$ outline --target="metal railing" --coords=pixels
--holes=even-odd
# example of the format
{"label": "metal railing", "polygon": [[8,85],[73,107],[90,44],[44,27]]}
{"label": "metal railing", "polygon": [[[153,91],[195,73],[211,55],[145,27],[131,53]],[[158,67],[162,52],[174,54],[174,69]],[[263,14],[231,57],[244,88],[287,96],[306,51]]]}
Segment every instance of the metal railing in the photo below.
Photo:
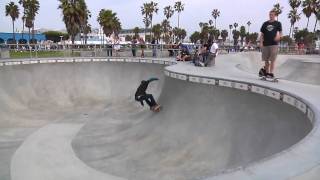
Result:
{"label": "metal railing", "polygon": [[[0,45],[0,59],[6,59],[10,58],[14,59],[21,58],[39,58],[62,57],[145,57],[168,58],[174,58],[179,54],[180,50],[177,44],[146,44],[142,46],[139,43],[133,46],[130,44],[116,44],[94,45],[75,45],[53,44],[12,44],[8,45]],[[291,46],[285,46],[287,47],[279,46],[279,53],[284,54],[320,54],[320,50],[315,47],[304,48],[303,49]],[[245,51],[260,51],[260,48],[256,46],[248,47],[232,46],[220,45],[219,49],[220,53],[244,52]],[[188,44],[189,48],[192,55],[200,45]]]}

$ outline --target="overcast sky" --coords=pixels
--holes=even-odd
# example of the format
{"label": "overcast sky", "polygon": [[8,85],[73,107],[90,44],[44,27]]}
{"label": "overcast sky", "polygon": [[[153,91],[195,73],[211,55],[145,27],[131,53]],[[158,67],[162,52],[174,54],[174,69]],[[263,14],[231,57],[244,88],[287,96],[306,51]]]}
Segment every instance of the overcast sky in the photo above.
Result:
{"label": "overcast sky", "polygon": [[[180,23],[180,27],[186,29],[189,35],[196,30],[199,31],[199,22],[207,22],[212,18],[211,13],[213,9],[217,9],[221,12],[220,16],[217,20],[217,27],[220,29],[228,29],[229,25],[237,22],[239,26],[244,25],[250,20],[252,24],[250,28],[250,32],[254,31],[259,32],[262,23],[268,19],[268,13],[275,3],[279,3],[284,7],[283,12],[279,17],[279,21],[282,22],[284,34],[288,34],[290,26],[289,20],[287,17],[290,7],[288,4],[288,0],[181,0],[185,5],[185,11],[181,12]],[[99,26],[97,22],[97,15],[101,9],[110,9],[115,12],[116,12],[122,24],[122,29],[132,28],[137,26],[144,27],[142,20],[141,7],[144,2],[151,2],[144,0],[86,0],[88,7],[92,14],[92,16],[89,22],[94,28]],[[65,25],[62,20],[62,13],[57,8],[59,4],[58,0],[39,0],[40,4],[40,9],[39,13],[36,17],[35,26],[36,29],[43,28],[56,30],[65,29]],[[12,32],[12,27],[11,18],[5,16],[5,5],[11,1],[9,0],[0,0],[0,32]],[[163,8],[168,5],[173,5],[176,0],[153,0],[154,2],[158,2],[159,10],[158,14],[154,16],[153,24],[159,23],[164,19]],[[305,28],[307,23],[306,17],[303,14],[301,20],[296,24],[301,28]],[[310,20],[309,29],[312,31],[315,23],[315,18],[313,15]],[[177,26],[177,13],[170,20],[172,26]],[[16,23],[16,27],[20,30],[22,29],[21,17]],[[18,0],[12,0],[17,4]],[[20,12],[22,12],[22,8],[20,6]]]}

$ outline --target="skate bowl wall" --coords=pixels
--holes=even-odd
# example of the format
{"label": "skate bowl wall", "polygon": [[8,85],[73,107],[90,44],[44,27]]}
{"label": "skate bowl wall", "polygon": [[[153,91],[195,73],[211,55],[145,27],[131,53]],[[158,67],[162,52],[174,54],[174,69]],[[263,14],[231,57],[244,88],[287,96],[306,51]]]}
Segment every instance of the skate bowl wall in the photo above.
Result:
{"label": "skate bowl wall", "polygon": [[[2,127],[41,126],[54,122],[78,121],[80,114],[89,114],[86,120],[79,120],[84,125],[72,142],[72,146],[75,153],[85,164],[99,171],[126,179],[148,180],[159,179],[204,179],[217,178],[230,170],[235,171],[237,167],[263,166],[265,162],[271,162],[278,157],[285,156],[287,152],[293,150],[305,141],[307,135],[314,131],[313,126],[316,116],[311,105],[295,95],[276,89],[250,83],[209,77],[194,76],[178,73],[164,69],[164,65],[172,65],[176,62],[151,60],[111,59],[69,59],[67,60],[45,60],[8,62],[0,63],[1,69],[0,75],[1,107],[0,113],[2,117],[0,121]],[[136,89],[142,79],[147,79],[151,77],[158,77],[160,81],[151,83],[149,90],[163,107],[161,113],[153,113],[135,101],[133,97]],[[69,116],[59,116],[62,112]]]}
{"label": "skate bowl wall", "polygon": [[[275,72],[276,76],[287,80],[311,84],[320,85],[320,70],[320,60],[319,56],[313,55],[315,56],[309,55],[281,55],[281,54],[277,56]],[[236,58],[240,59],[238,67],[242,70],[254,74],[258,74],[259,69],[263,66],[263,62],[261,60],[261,53],[257,52],[249,52],[235,55],[235,59]]]}

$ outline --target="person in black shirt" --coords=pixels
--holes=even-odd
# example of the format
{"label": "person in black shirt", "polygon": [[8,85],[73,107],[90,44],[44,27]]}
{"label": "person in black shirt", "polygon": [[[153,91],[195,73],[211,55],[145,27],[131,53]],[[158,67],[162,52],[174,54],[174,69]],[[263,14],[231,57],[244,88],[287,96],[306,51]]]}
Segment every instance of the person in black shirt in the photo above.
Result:
{"label": "person in black shirt", "polygon": [[147,95],[146,90],[150,82],[157,80],[159,80],[156,78],[151,78],[148,80],[142,80],[140,85],[137,89],[135,95],[135,100],[140,102],[143,107],[144,105],[143,101],[147,101],[146,102],[149,106],[151,110],[154,110],[155,107],[158,106],[158,105],[154,99],[152,94],[148,94]]}
{"label": "person in black shirt", "polygon": [[274,78],[274,73],[273,75],[275,65],[275,61],[277,56],[278,50],[278,45],[280,40],[282,36],[282,26],[280,22],[276,20],[276,12],[273,10],[269,12],[269,20],[263,23],[263,24],[260,31],[261,31],[260,40],[260,47],[262,51],[262,59],[265,63],[265,64],[264,68],[260,69],[259,75],[262,76],[271,77],[269,78]]}

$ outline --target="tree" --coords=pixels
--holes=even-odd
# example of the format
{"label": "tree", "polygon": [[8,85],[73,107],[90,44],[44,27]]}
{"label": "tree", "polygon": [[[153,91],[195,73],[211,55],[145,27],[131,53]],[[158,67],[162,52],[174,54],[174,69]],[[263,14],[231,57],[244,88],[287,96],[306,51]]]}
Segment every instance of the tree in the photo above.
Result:
{"label": "tree", "polygon": [[36,39],[34,37],[34,23],[36,15],[37,15],[40,8],[40,4],[38,0],[26,0],[26,21],[28,21],[29,35],[29,42],[30,40],[30,28],[32,28],[32,39]]}
{"label": "tree", "polygon": [[69,35],[66,33],[61,32],[57,31],[47,31],[43,33],[46,37],[47,40],[50,40],[56,43],[56,42],[60,42],[61,40],[61,35],[63,40],[64,38],[65,40],[69,38]]}
{"label": "tree", "polygon": [[169,6],[165,6],[167,7],[164,7],[164,14],[167,20],[169,20],[170,17],[171,19],[172,15],[173,17],[174,11],[173,7]]}
{"label": "tree", "polygon": [[248,28],[248,34],[250,31],[249,30],[252,23],[249,21],[247,22]]}
{"label": "tree", "polygon": [[145,37],[146,35],[146,31],[149,26],[150,26],[151,22],[150,16],[152,9],[151,4],[149,3],[144,3],[142,7],[141,8],[141,13],[144,17],[143,18],[143,22],[145,25]]}
{"label": "tree", "polygon": [[297,9],[293,9],[292,11],[291,9],[288,15],[288,17],[290,20],[291,25],[289,35],[291,38],[291,34],[293,27],[294,29],[294,24],[301,19],[300,18],[301,13],[299,14],[298,15]]}
{"label": "tree", "polygon": [[314,11],[314,7],[315,9],[314,5],[313,0],[304,0],[302,4],[303,9],[302,12],[304,13],[308,20],[307,21],[307,25],[306,27],[308,30],[309,20],[311,16]]}
{"label": "tree", "polygon": [[278,17],[282,12],[283,7],[279,5],[281,4],[278,3],[274,5],[273,10],[274,11],[276,12],[277,19],[278,21]]}
{"label": "tree", "polygon": [[229,40],[229,44],[231,41],[231,39],[230,38],[232,33],[233,25],[231,23],[229,26],[230,33]]}
{"label": "tree", "polygon": [[301,0],[289,0],[289,5],[290,5],[292,9],[294,9],[298,8],[301,4]]}
{"label": "tree", "polygon": [[160,24],[155,24],[157,25],[154,25],[152,29],[152,33],[154,34],[154,38],[159,41],[161,39],[162,29]]}
{"label": "tree", "polygon": [[170,37],[168,33],[169,32],[171,28],[170,23],[167,19],[166,19],[162,21],[161,26],[162,31],[164,35],[164,36],[163,38],[166,43],[169,43],[170,39]]}
{"label": "tree", "polygon": [[63,20],[65,24],[67,31],[71,38],[72,44],[74,44],[75,38],[75,37],[80,31],[81,22],[80,17],[83,13],[83,9],[81,9],[81,4],[80,0],[59,0],[60,4],[57,8],[62,10],[63,18]]}
{"label": "tree", "polygon": [[222,30],[221,32],[221,36],[224,44],[224,41],[225,43],[227,36],[228,38],[228,30]]}
{"label": "tree", "polygon": [[291,37],[290,39],[290,36],[283,36],[281,39],[282,42],[285,43],[290,46],[291,44],[292,46],[293,41]]}
{"label": "tree", "polygon": [[236,30],[237,30],[238,24],[239,23],[234,23],[234,25],[233,25],[235,29]]}
{"label": "tree", "polygon": [[200,40],[200,33],[197,31],[195,31],[190,37],[190,41],[193,43],[197,43],[198,40]]}
{"label": "tree", "polygon": [[183,10],[184,12],[184,3],[183,5],[181,1],[176,1],[178,2],[175,2],[174,8],[177,13],[178,11],[178,28],[180,28],[180,14]]}
{"label": "tree", "polygon": [[316,37],[315,33],[310,32],[309,33],[307,29],[302,29],[304,30],[301,30],[296,33],[295,32],[294,39],[295,37],[295,42],[302,42],[307,46],[309,47],[310,46],[313,44],[314,40]]}
{"label": "tree", "polygon": [[22,39],[24,39],[24,30],[26,17],[27,11],[27,5],[26,1],[28,0],[19,0],[18,4],[19,3],[23,8],[23,10],[22,23],[23,21],[22,26]]}
{"label": "tree", "polygon": [[240,32],[236,30],[233,30],[232,34],[233,33],[234,46],[235,44],[235,47],[238,43],[238,40],[240,36]]}
{"label": "tree", "polygon": [[125,36],[125,41],[132,41],[132,36],[128,35]]}
{"label": "tree", "polygon": [[109,10],[101,9],[97,20],[102,28],[103,28],[104,33],[107,37],[112,35],[113,33],[116,37],[117,36],[121,29],[121,24],[119,19],[117,18],[116,13],[112,12],[112,10]]}
{"label": "tree", "polygon": [[252,44],[256,44],[256,42],[258,38],[259,34],[257,33],[250,33],[252,34],[248,33],[247,34],[246,41],[247,43],[251,42]]}
{"label": "tree", "polygon": [[[87,34],[91,32],[91,26],[88,22],[88,20],[91,16],[91,12],[89,11],[85,2],[85,0],[79,0],[79,9],[82,9],[79,12],[80,33],[83,33],[84,37],[84,42],[86,45],[87,39]],[[82,35],[81,38],[82,40]]]}
{"label": "tree", "polygon": [[244,40],[244,39],[247,35],[245,28],[245,26],[241,26],[240,29],[241,45],[242,45]]}
{"label": "tree", "polygon": [[220,11],[217,9],[213,9],[212,14],[212,15],[215,20],[215,26],[214,26],[216,29],[216,20],[220,15]]}
{"label": "tree", "polygon": [[145,29],[147,29],[150,24],[152,29],[153,24],[152,26],[153,14],[158,12],[158,8],[157,6],[158,4],[152,1],[149,3],[144,3],[142,7],[141,8],[141,12],[143,16],[144,14],[144,18],[143,21],[145,25]]}
{"label": "tree", "polygon": [[135,39],[136,38],[139,38],[139,34],[140,30],[139,27],[135,27],[133,30]]}
{"label": "tree", "polygon": [[313,12],[316,18],[316,21],[314,27],[314,32],[316,32],[316,27],[319,20],[320,22],[320,1],[318,0],[313,0],[314,8],[314,12]]}
{"label": "tree", "polygon": [[14,42],[16,42],[15,35],[14,24],[15,20],[19,17],[19,9],[17,5],[13,2],[8,3],[5,7],[5,14],[6,16],[10,16],[12,21],[13,33],[13,38]]}
{"label": "tree", "polygon": [[181,41],[185,39],[186,35],[187,35],[185,30],[183,29],[177,28],[177,27],[173,29],[173,31],[179,42],[180,41]]}

